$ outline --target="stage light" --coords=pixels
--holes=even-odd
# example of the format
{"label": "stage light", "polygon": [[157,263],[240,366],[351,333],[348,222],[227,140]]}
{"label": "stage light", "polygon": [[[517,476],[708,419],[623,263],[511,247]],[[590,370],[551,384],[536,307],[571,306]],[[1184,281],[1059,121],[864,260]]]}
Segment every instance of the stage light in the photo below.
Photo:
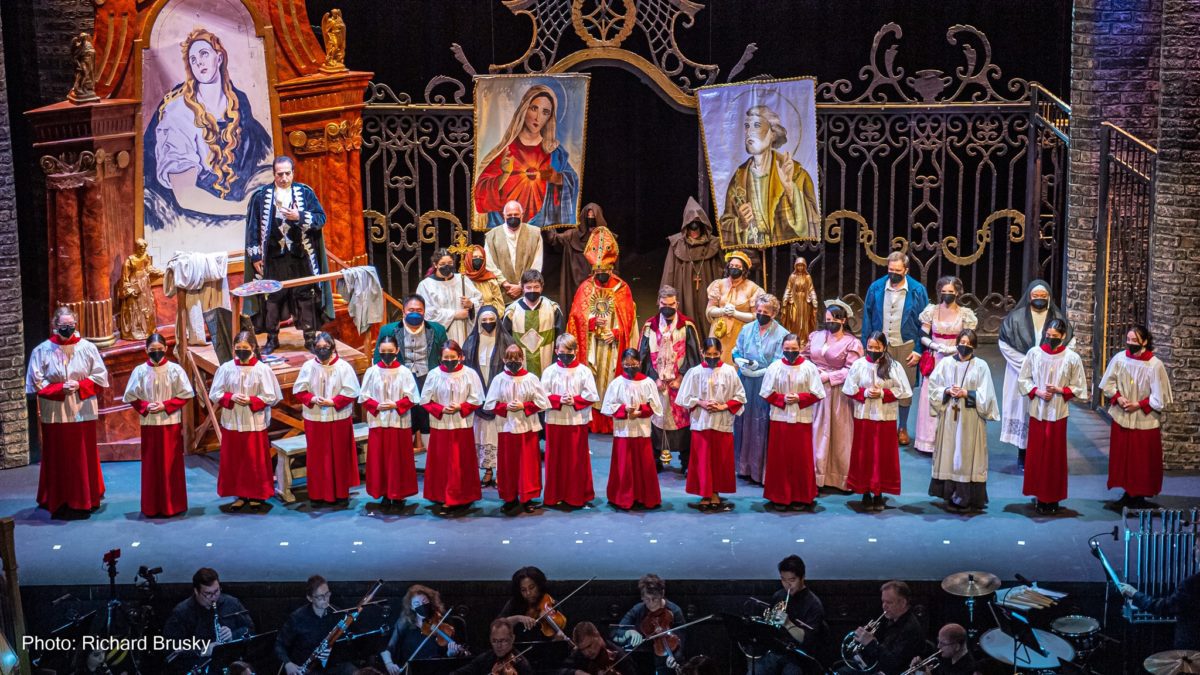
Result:
{"label": "stage light", "polygon": [[355,546],[359,546],[363,545],[363,542],[361,541],[354,541],[353,544]]}
{"label": "stage light", "polygon": [[726,544],[730,543],[731,540],[727,538],[724,538],[720,541],[724,544]]}
{"label": "stage light", "polygon": [[52,550],[58,551],[56,550],[61,550],[62,546],[60,544],[56,544],[52,546]]}
{"label": "stage light", "polygon": [[438,541],[434,540],[429,540],[428,543],[430,545],[436,545]]}
{"label": "stage light", "polygon": [[1023,546],[1026,544],[1025,540],[1018,540],[1016,545]]}
{"label": "stage light", "polygon": [[136,547],[140,546],[140,541],[135,541],[131,543],[131,547]]}
{"label": "stage light", "polygon": [[874,537],[869,537],[867,541],[869,542],[867,543],[877,543],[877,539]]}
{"label": "stage light", "polygon": [[577,544],[582,544],[583,542],[583,540],[576,539],[575,542]]}
{"label": "stage light", "polygon": [[211,542],[206,542],[205,546],[210,548],[213,547],[213,543]]}
{"label": "stage light", "polygon": [[796,543],[805,543],[805,539],[801,538],[796,540]]}
{"label": "stage light", "polygon": [[285,547],[289,545],[289,542],[285,541],[280,541],[278,546]]}
{"label": "stage light", "polygon": [[650,539],[649,542],[651,544],[657,544],[659,540],[655,539]]}
{"label": "stage light", "polygon": [[501,544],[506,545],[510,544],[510,540],[506,539],[502,540],[501,539]]}
{"label": "stage light", "polygon": [[948,545],[951,543],[950,540],[947,539],[942,541],[943,544]]}

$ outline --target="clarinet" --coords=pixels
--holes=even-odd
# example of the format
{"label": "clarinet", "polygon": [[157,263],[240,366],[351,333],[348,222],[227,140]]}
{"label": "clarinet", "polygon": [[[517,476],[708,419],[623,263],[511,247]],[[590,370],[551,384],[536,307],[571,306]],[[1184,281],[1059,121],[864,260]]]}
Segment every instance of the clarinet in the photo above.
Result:
{"label": "clarinet", "polygon": [[220,644],[221,640],[219,636],[219,630],[221,626],[217,604],[215,601],[210,605],[213,613],[213,618],[214,642]]}

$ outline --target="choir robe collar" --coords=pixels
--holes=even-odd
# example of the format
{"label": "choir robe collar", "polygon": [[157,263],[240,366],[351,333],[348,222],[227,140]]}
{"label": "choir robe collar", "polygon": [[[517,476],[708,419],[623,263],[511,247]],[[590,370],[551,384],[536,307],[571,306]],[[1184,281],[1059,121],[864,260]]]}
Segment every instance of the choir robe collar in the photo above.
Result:
{"label": "choir robe collar", "polygon": [[639,382],[648,378],[644,373],[640,372],[636,373],[631,379],[626,373],[622,372],[621,377],[625,379],[634,381]]}
{"label": "choir robe collar", "polygon": [[80,335],[77,330],[70,338],[64,340],[56,333],[52,333],[49,339],[52,343],[60,346],[69,345],[74,345],[80,341]]}
{"label": "choir robe collar", "polygon": [[805,362],[804,356],[798,356],[794,361],[790,361],[784,357],[780,359],[785,365],[790,366],[797,366]]}
{"label": "choir robe collar", "polygon": [[1066,348],[1065,342],[1056,349],[1052,349],[1048,344],[1044,344],[1040,345],[1041,350],[1048,354],[1052,355],[1056,355],[1062,353]]}
{"label": "choir robe collar", "polygon": [[460,360],[454,370],[449,370],[443,365],[439,365],[438,367],[442,372],[451,373],[456,373],[461,371],[463,367],[463,362]]}
{"label": "choir robe collar", "polygon": [[555,363],[561,368],[568,369],[572,369],[578,367],[580,362],[578,358],[574,358],[569,365],[564,365],[555,359]]}
{"label": "choir robe collar", "polygon": [[527,370],[523,367],[515,373],[510,372],[507,368],[504,369],[504,373],[508,374],[510,377],[515,378],[524,376],[529,374]]}
{"label": "choir robe collar", "polygon": [[170,363],[169,359],[165,358],[159,363],[156,363],[147,357],[146,364],[155,369],[166,367]]}
{"label": "choir robe collar", "polygon": [[240,361],[235,357],[234,361],[235,365],[245,367],[251,367],[255,366],[258,362],[258,358],[256,356],[252,356],[248,361],[244,363]]}
{"label": "choir robe collar", "polygon": [[1154,358],[1154,353],[1149,350],[1142,350],[1141,353],[1136,355],[1131,353],[1125,349],[1125,353],[1128,358],[1133,360],[1146,362]]}
{"label": "choir robe collar", "polygon": [[318,364],[325,367],[332,367],[338,362],[339,358],[335,351],[329,363],[324,363],[317,359]]}
{"label": "choir robe collar", "polygon": [[707,362],[702,360],[701,365],[705,368],[709,368],[715,370],[720,368],[725,364],[721,361],[718,361],[715,365],[709,366]]}
{"label": "choir robe collar", "polygon": [[375,365],[379,368],[388,370],[395,369],[399,368],[401,364],[399,358],[396,358],[390,365],[386,364],[382,359],[377,361]]}

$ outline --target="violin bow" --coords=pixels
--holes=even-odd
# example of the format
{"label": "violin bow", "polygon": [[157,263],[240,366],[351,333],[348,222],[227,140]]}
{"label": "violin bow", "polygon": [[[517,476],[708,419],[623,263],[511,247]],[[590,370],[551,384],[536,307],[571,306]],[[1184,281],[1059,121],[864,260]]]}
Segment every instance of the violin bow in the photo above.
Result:
{"label": "violin bow", "polygon": [[[623,656],[615,661],[606,669],[602,671],[602,675],[606,675],[613,672],[616,666],[635,652],[639,648],[643,645],[649,644],[653,644],[654,640],[669,634],[678,632],[684,629],[711,619],[715,616],[711,614],[704,617],[659,632],[651,636],[647,636],[638,646],[630,650],[627,650]],[[672,651],[672,656],[675,656]]]}
{"label": "violin bow", "polygon": [[[583,582],[560,600],[555,602],[542,613],[535,622],[535,625],[547,617],[551,613],[555,611],[565,602],[594,580],[596,575]],[[567,642],[573,644],[573,643],[557,625],[552,620],[550,623],[554,626],[558,633],[562,635]]]}
{"label": "violin bow", "polygon": [[441,626],[453,613],[453,607],[445,612],[440,620],[431,629],[429,634],[425,636],[416,649],[412,653],[401,668],[402,673],[408,672],[412,661],[430,639],[432,637],[437,634]]}

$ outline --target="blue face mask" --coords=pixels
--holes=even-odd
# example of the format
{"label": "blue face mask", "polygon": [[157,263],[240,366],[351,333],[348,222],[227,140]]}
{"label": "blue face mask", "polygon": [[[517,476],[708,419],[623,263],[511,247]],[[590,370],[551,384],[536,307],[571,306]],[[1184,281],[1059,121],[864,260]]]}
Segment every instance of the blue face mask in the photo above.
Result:
{"label": "blue face mask", "polygon": [[414,327],[421,325],[423,323],[424,319],[422,314],[414,312],[406,313],[404,320],[407,325]]}

